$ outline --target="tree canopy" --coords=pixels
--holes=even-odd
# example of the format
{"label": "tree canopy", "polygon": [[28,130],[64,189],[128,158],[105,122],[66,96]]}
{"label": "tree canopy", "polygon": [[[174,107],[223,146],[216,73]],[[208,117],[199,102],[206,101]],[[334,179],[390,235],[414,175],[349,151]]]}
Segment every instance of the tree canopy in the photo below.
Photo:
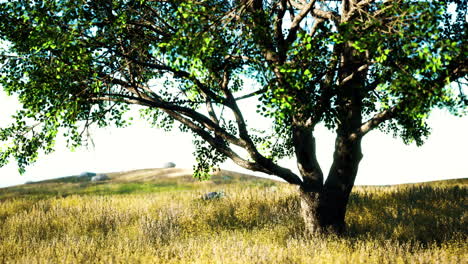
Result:
{"label": "tree canopy", "polygon": [[[63,131],[72,147],[82,144],[85,130],[91,126],[126,125],[128,120],[125,114],[133,105],[138,105],[150,124],[170,130],[175,124],[183,131],[194,133],[199,177],[228,157],[244,168],[279,176],[289,182],[301,185],[312,174],[323,180],[315,155],[314,127],[321,122],[338,135],[349,139],[360,138],[375,128],[400,136],[406,142],[421,144],[430,131],[425,121],[433,107],[445,107],[455,114],[463,114],[467,108],[467,100],[463,92],[467,72],[466,1],[358,1],[254,0],[234,1],[124,0],[84,1],[57,0],[53,1],[10,1],[0,3],[0,36],[8,45],[1,57],[2,63],[0,84],[7,93],[17,95],[23,107],[15,116],[15,123],[0,129],[0,140],[7,143],[0,149],[0,166],[15,158],[21,170],[37,158],[41,150],[47,153],[53,150],[55,136]],[[247,114],[239,106],[239,101],[257,97],[257,113],[270,120],[272,126],[261,131],[251,129]],[[276,163],[279,158],[296,155],[302,178]]]}

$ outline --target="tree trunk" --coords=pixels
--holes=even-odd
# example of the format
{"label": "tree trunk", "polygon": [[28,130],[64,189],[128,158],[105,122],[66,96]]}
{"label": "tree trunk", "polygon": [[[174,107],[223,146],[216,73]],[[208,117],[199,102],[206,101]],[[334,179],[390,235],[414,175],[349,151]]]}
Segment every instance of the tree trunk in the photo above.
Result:
{"label": "tree trunk", "polygon": [[[361,137],[354,135],[362,122],[363,99],[365,92],[365,87],[367,71],[358,69],[367,63],[366,54],[359,52],[353,48],[351,43],[346,43],[340,48],[341,52],[340,66],[338,73],[339,83],[337,88],[336,102],[337,123],[335,147],[333,163],[328,176],[325,182],[320,189],[316,187],[312,189],[308,188],[309,184],[304,183],[301,187],[301,209],[307,233],[343,233],[345,229],[345,215],[350,193],[353,188],[359,165],[362,158],[361,145]],[[343,14],[351,7],[349,1],[343,1]],[[315,167],[319,166],[314,164],[312,159],[309,163]],[[296,151],[296,156],[300,157],[301,152]],[[315,155],[315,148],[307,147],[313,150]],[[301,171],[302,176],[308,176]],[[317,182],[312,178],[312,182]],[[304,137],[301,137],[302,142]]]}
{"label": "tree trunk", "polygon": [[310,235],[322,233],[324,227],[320,218],[319,209],[320,200],[321,192],[309,192],[301,188],[299,188],[300,194],[301,215],[303,219],[304,223],[305,232]]}
{"label": "tree trunk", "polygon": [[327,179],[323,187],[320,191],[310,191],[300,187],[301,212],[304,222],[306,232],[310,234],[325,233],[329,233],[342,234],[345,230],[345,215],[350,193],[353,187],[358,168],[359,163],[362,158],[360,139],[351,139],[344,137],[338,136],[336,142],[334,160]]}
{"label": "tree trunk", "polygon": [[304,221],[305,232],[310,235],[319,234],[342,234],[345,230],[345,215],[349,194],[347,191],[321,192],[306,192],[301,189],[300,191],[301,211],[301,215]]}
{"label": "tree trunk", "polygon": [[312,235],[317,234],[342,234],[345,230],[345,215],[347,203],[347,196],[346,192],[338,192],[330,193],[320,192],[322,193],[314,192],[306,192],[301,189],[300,193],[301,209],[301,215],[304,221],[304,226],[306,234]]}

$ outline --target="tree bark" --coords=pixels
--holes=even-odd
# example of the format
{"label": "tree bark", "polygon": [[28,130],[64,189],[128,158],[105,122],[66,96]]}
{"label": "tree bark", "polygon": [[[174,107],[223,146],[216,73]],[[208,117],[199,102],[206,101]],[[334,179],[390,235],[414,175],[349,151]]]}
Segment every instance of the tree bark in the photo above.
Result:
{"label": "tree bark", "polygon": [[322,233],[330,233],[341,234],[346,230],[345,219],[346,209],[351,191],[357,174],[359,163],[362,158],[361,147],[361,139],[356,139],[352,140],[338,136],[336,142],[336,146],[333,163],[326,181],[321,190],[317,191],[310,191],[301,187],[300,189],[301,211],[304,222],[306,232],[311,234]]}
{"label": "tree bark", "polygon": [[[339,80],[338,91],[336,99],[337,107],[337,124],[335,147],[333,163],[330,169],[329,174],[322,188],[307,189],[308,183],[301,187],[301,209],[304,220],[306,231],[310,233],[343,233],[345,230],[345,215],[350,193],[353,188],[358,169],[359,164],[362,158],[361,143],[362,137],[356,136],[354,132],[360,128],[362,121],[362,102],[367,72],[358,70],[366,61],[365,55],[356,51],[351,44],[347,43],[343,47],[341,54],[340,68],[338,74]],[[297,150],[296,153],[298,160],[300,160]]]}
{"label": "tree bark", "polygon": [[300,194],[301,215],[304,222],[304,228],[306,234],[311,235],[323,233],[325,229],[320,218],[319,208],[321,195],[321,191],[309,191],[305,190],[301,187],[299,190]]}
{"label": "tree bark", "polygon": [[344,231],[345,227],[345,215],[350,193],[353,187],[357,173],[359,164],[362,158],[361,145],[361,139],[350,139],[346,137],[337,136],[336,145],[333,163],[323,189],[320,209],[322,216],[323,225],[332,227],[336,232],[340,233]]}

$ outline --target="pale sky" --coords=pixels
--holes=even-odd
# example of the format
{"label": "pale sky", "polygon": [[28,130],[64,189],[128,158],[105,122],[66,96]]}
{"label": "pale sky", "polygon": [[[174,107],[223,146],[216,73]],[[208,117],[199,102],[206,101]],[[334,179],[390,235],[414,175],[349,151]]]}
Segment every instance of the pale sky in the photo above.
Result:
{"label": "pale sky", "polygon": [[[85,171],[89,171],[101,173],[116,171],[159,167],[163,163],[171,161],[181,168],[191,168],[194,162],[192,140],[192,135],[174,131],[169,133],[152,128],[141,121],[130,127],[121,129],[110,128],[93,130],[94,148],[82,148],[72,152],[66,148],[63,138],[58,138],[55,152],[46,156],[42,155],[35,164],[27,168],[27,172],[20,176],[17,170],[16,164],[12,163],[0,169],[0,187],[10,186],[27,182],[78,174]],[[356,184],[392,184],[427,181],[443,179],[468,177],[468,159],[466,154],[468,147],[468,117],[458,118],[440,110],[434,110],[429,120],[433,133],[422,147],[404,145],[401,139],[396,139],[379,131],[372,131],[364,138],[362,147],[364,156],[359,169]],[[319,126],[315,132],[317,143],[317,155],[323,171],[326,176],[332,161],[334,139],[333,134],[327,130],[323,126]],[[0,86],[0,127],[6,126],[10,121],[9,116],[19,107],[15,98],[6,96]],[[231,162],[226,162],[221,168],[255,174],[239,167]],[[284,160],[279,163],[297,172],[295,160]],[[262,120],[257,116],[250,116],[250,120],[254,120],[256,125],[268,125],[268,121]],[[243,107],[251,107],[253,102],[244,102]],[[455,5],[451,5],[450,12],[454,12]],[[5,43],[0,43],[0,47],[4,47]]]}
{"label": "pale sky", "polygon": [[[131,127],[118,129],[114,128],[96,129],[93,132],[94,147],[79,149],[73,152],[66,148],[64,140],[59,138],[56,148],[56,152],[46,156],[42,155],[35,164],[27,168],[27,172],[23,175],[19,175],[16,165],[12,163],[0,169],[0,187],[15,185],[27,182],[78,174],[85,171],[101,173],[126,170],[160,167],[163,163],[171,161],[181,168],[191,168],[194,162],[192,140],[192,135],[174,131],[169,133],[150,127],[145,122],[137,122]],[[468,149],[468,117],[458,118],[440,110],[435,110],[429,120],[433,133],[422,147],[404,145],[401,140],[377,131],[370,132],[363,140],[363,149],[364,157],[361,163],[356,181],[357,185],[392,184],[427,181],[443,179],[468,177],[468,159],[466,153]],[[332,158],[334,139],[332,134],[321,125],[316,129],[317,147],[317,155],[325,175],[328,171]],[[8,97],[0,88],[0,127],[9,124],[9,116],[19,107],[15,97]],[[221,168],[249,173],[231,162],[226,162]],[[280,164],[297,171],[294,160],[282,160]],[[260,122],[256,116],[255,123]]]}

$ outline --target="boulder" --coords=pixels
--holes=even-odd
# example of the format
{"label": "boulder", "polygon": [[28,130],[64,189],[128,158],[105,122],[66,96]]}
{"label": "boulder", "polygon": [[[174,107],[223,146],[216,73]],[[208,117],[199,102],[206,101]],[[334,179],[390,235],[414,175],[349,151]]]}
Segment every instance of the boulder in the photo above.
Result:
{"label": "boulder", "polygon": [[168,162],[163,164],[162,164],[161,168],[175,168],[176,166],[176,164],[172,162]]}
{"label": "boulder", "polygon": [[92,183],[93,182],[95,182],[108,180],[111,178],[107,175],[105,174],[102,174],[94,176],[91,178]]}
{"label": "boulder", "polygon": [[208,200],[219,199],[224,197],[227,195],[223,192],[225,191],[217,191],[213,192],[210,192],[203,195],[202,195],[201,199],[204,200]]}

